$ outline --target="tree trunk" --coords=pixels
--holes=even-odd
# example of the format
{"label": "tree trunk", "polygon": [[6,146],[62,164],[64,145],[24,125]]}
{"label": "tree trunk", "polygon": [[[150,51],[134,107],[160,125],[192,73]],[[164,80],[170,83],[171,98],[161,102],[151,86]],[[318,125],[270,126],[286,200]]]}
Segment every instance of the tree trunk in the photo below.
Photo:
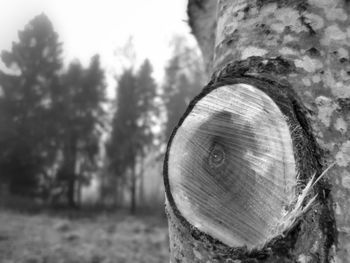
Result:
{"label": "tree trunk", "polygon": [[75,196],[75,182],[76,182],[74,178],[75,174],[74,173],[70,173],[70,178],[68,180],[68,186],[67,195],[68,205],[70,208],[74,208],[76,207]]}
{"label": "tree trunk", "polygon": [[125,181],[122,177],[118,177],[117,180],[117,187],[116,200],[115,205],[116,203],[116,207],[122,207],[124,203]]}
{"label": "tree trunk", "polygon": [[[75,193],[76,199],[76,205],[79,207],[81,207],[82,203],[82,180],[79,175],[78,181],[77,179],[76,182],[76,195]],[[79,172],[80,174],[80,171]]]}
{"label": "tree trunk", "polygon": [[130,212],[133,214],[135,214],[136,210],[136,166],[135,162],[132,166],[131,173],[131,183],[130,192],[131,196],[130,205]]}
{"label": "tree trunk", "polygon": [[[300,0],[272,1],[252,0],[238,1],[218,0],[217,11],[211,0],[190,1],[188,8],[190,24],[202,50],[209,72],[213,73],[212,80],[194,100],[180,122],[168,144],[164,170],[170,236],[171,262],[348,262],[350,255],[350,197],[350,149],[348,125],[350,118],[349,58],[350,32],[348,28],[350,7],[347,0]],[[217,24],[215,45],[208,36],[213,35],[212,26]],[[216,22],[212,17],[217,12]],[[328,170],[332,163],[337,164]]]}
{"label": "tree trunk", "polygon": [[138,201],[139,199],[139,205],[142,206],[144,205],[144,175],[145,161],[145,157],[143,153],[140,158],[140,165],[139,182],[139,190],[138,197],[139,195]]}
{"label": "tree trunk", "polygon": [[75,136],[70,136],[69,141],[65,146],[64,153],[64,162],[65,168],[64,170],[66,174],[67,186],[67,196],[68,206],[71,208],[75,208],[76,206],[75,193],[76,195],[76,141],[74,137]]}

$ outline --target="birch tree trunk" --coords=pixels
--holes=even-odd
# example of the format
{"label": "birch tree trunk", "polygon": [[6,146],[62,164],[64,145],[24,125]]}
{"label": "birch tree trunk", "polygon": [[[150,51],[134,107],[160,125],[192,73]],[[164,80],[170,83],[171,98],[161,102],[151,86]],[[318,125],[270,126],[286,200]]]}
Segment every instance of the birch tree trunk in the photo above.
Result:
{"label": "birch tree trunk", "polygon": [[[169,222],[171,262],[350,262],[350,143],[350,63],[349,59],[350,37],[350,2],[343,0],[238,0],[200,1],[190,0],[188,7],[191,28],[202,49],[208,72],[212,74],[212,80],[193,101],[173,133],[168,145],[164,168],[164,177],[167,201],[166,206]],[[228,142],[235,146],[230,148]],[[210,139],[214,134],[216,139]]]}

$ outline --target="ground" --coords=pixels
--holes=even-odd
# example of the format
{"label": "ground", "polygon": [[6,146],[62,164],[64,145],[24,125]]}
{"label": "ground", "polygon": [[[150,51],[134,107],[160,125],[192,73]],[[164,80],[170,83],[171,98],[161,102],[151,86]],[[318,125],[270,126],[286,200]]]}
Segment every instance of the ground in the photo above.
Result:
{"label": "ground", "polygon": [[131,262],[148,263],[160,263],[169,262],[168,247],[168,235],[165,220],[157,216],[132,216],[124,214],[106,214],[93,217],[82,217],[74,219],[64,216],[43,214],[39,215],[30,215],[16,212],[0,211],[0,263],[7,263],[127,263]]}

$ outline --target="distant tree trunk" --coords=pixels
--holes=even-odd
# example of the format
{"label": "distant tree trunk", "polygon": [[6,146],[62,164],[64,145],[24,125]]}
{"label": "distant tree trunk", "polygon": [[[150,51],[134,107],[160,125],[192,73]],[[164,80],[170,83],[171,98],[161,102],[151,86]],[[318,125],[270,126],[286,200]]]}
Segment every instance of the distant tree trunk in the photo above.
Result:
{"label": "distant tree trunk", "polygon": [[76,192],[76,170],[75,172],[76,164],[76,140],[74,136],[70,136],[69,141],[65,146],[64,151],[64,161],[65,169],[64,169],[67,182],[67,196],[68,206],[72,208],[76,208],[76,202],[75,198]]}
{"label": "distant tree trunk", "polygon": [[107,186],[108,187],[107,189],[111,189],[109,195],[110,194],[112,194],[113,198],[113,206],[116,207],[120,204],[119,203],[120,197],[119,199],[120,193],[120,182],[119,178],[114,178],[110,180],[112,181],[107,180],[109,181],[106,182],[111,183],[112,183],[113,187],[112,190],[111,188]]}
{"label": "distant tree trunk", "polygon": [[68,186],[67,195],[68,205],[70,208],[74,208],[76,207],[75,194],[75,179],[73,177],[76,175],[72,173],[69,179],[68,180]]}
{"label": "distant tree trunk", "polygon": [[130,204],[130,211],[133,215],[136,211],[136,165],[135,162],[132,166],[131,173],[131,182],[130,193],[131,197]]}
{"label": "distant tree trunk", "polygon": [[76,200],[76,204],[79,208],[81,206],[82,202],[82,181],[80,177],[77,181],[76,179],[76,194],[75,192]]}
{"label": "distant tree trunk", "polygon": [[138,197],[139,203],[139,204],[141,207],[144,203],[144,172],[145,160],[145,156],[142,154],[140,158],[140,168],[139,177],[139,189],[138,193],[139,199]]}
{"label": "distant tree trunk", "polygon": [[119,177],[118,177],[116,181],[117,181],[117,185],[116,200],[115,205],[117,206],[121,206],[124,202],[124,188],[125,184],[123,180],[123,178]]}
{"label": "distant tree trunk", "polygon": [[[168,146],[164,170],[170,236],[171,262],[348,262],[350,255],[350,232],[349,228],[350,206],[350,149],[349,136],[350,107],[349,48],[350,44],[349,17],[350,7],[347,0],[295,0],[279,1],[241,0],[237,1],[219,0],[217,6],[210,0],[197,1],[190,0],[188,8],[190,24],[202,50],[209,72],[213,73],[212,80],[186,112]],[[256,163],[258,153],[262,155],[288,158],[275,164],[275,168],[282,163],[285,183],[280,184],[274,179],[273,187],[268,186],[274,173],[264,173],[264,163]],[[205,142],[213,131],[223,137],[215,140],[233,140],[237,154],[225,164],[230,155],[227,144],[204,152]],[[281,195],[272,196],[282,187],[295,189],[293,200],[279,207],[277,200]],[[216,165],[222,162],[228,170],[233,166],[244,171],[239,175],[222,173]],[[312,176],[318,177],[335,161],[335,166],[326,172],[326,176],[311,187],[314,180]],[[271,145],[279,138],[279,147],[264,147],[258,140],[259,136]],[[214,44],[212,37],[214,25],[216,25],[216,39]],[[230,138],[230,134],[241,136],[242,140]],[[187,148],[183,140],[193,144],[192,148]],[[192,141],[201,142],[201,147],[196,151],[197,144]],[[212,109],[219,108],[226,109],[217,113]],[[213,167],[221,172],[209,173]],[[289,177],[289,172],[294,172],[294,177]],[[279,136],[272,139],[273,132]],[[201,116],[209,122],[201,121]],[[281,127],[288,127],[288,132]],[[291,144],[292,153],[288,150]],[[273,221],[276,227],[270,225]],[[177,157],[183,155],[187,158]]]}

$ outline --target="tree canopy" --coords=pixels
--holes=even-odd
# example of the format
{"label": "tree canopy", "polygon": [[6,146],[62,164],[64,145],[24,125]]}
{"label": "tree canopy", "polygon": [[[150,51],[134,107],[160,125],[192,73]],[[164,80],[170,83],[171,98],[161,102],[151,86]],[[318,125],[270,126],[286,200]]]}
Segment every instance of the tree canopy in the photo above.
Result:
{"label": "tree canopy", "polygon": [[152,75],[152,67],[149,61],[145,60],[138,71],[135,74],[132,69],[125,70],[118,81],[116,105],[116,111],[112,123],[112,130],[111,137],[107,145],[107,152],[110,162],[110,168],[115,176],[125,177],[129,171],[130,176],[131,194],[131,209],[135,210],[135,191],[136,177],[135,170],[138,157],[142,157],[146,152],[147,147],[151,145],[153,141],[152,125],[154,125],[154,118],[157,114],[157,109],[154,102],[156,94],[156,85]]}
{"label": "tree canopy", "polygon": [[104,73],[100,65],[98,55],[93,57],[89,66],[85,68],[78,62],[72,62],[66,70],[62,62],[62,46],[47,16],[42,14],[30,21],[23,31],[19,31],[19,41],[13,44],[11,51],[2,51],[1,58],[8,69],[0,72],[0,85],[2,92],[0,99],[0,146],[2,150],[0,157],[0,173],[2,178],[9,186],[12,193],[34,195],[43,194],[49,199],[51,187],[56,187],[59,182],[63,182],[70,205],[74,203],[74,190],[76,181],[82,177],[82,167],[93,168],[96,162],[94,158],[98,151],[104,112],[102,106],[105,101],[105,92]]}
{"label": "tree canopy", "polygon": [[[89,183],[93,175],[104,175],[98,179],[103,184],[105,178],[110,187],[117,188],[116,182],[122,184],[122,191],[130,193],[132,210],[135,210],[137,189],[147,178],[143,176],[143,164],[149,155],[156,155],[155,159],[162,154],[161,148],[192,97],[199,91],[203,82],[203,70],[198,52],[192,48],[181,38],[175,38],[173,56],[169,61],[165,71],[165,81],[160,90],[152,75],[153,71],[151,62],[147,59],[136,69],[125,69],[117,80],[116,95],[112,108],[116,112],[110,121],[105,110],[110,105],[106,98],[106,87],[105,74],[98,55],[92,57],[89,65],[82,65],[77,59],[68,63],[63,63],[63,46],[48,17],[42,14],[35,17],[18,33],[19,39],[13,43],[11,50],[1,52],[1,59],[7,68],[0,71],[0,160],[0,183],[7,185],[12,194],[38,197],[52,204],[64,202],[73,207],[79,203],[81,188]],[[136,61],[130,40],[122,53],[133,65]],[[106,158],[108,170],[99,169]],[[102,146],[106,146],[106,157],[100,150]],[[107,143],[103,138],[109,137]]]}
{"label": "tree canopy", "polygon": [[2,51],[1,58],[5,65],[10,69],[11,73],[0,72],[0,83],[3,93],[0,99],[0,118],[2,123],[0,131],[0,146],[2,150],[0,157],[0,166],[1,174],[9,184],[13,192],[25,194],[32,191],[39,182],[41,174],[45,173],[45,169],[52,164],[55,155],[52,124],[52,120],[50,115],[52,104],[52,92],[59,86],[59,73],[62,67],[61,52],[61,45],[49,19],[44,14],[34,18],[24,29],[18,33],[19,42],[13,44],[11,51]]}

